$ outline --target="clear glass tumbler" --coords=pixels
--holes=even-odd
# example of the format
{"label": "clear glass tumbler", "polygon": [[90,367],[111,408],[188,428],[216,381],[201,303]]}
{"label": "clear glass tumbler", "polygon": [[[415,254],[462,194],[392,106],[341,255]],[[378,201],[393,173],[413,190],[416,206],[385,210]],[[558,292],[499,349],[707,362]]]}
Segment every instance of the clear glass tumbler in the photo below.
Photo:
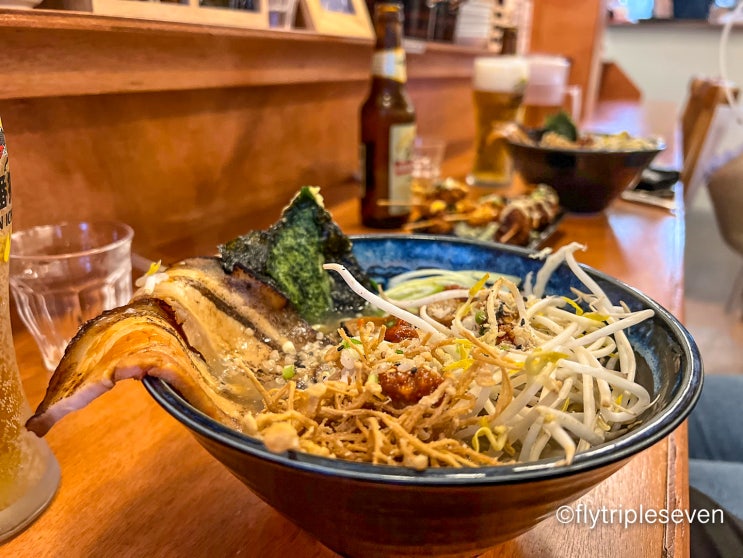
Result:
{"label": "clear glass tumbler", "polygon": [[128,225],[116,222],[71,222],[54,225],[39,226],[13,233],[10,263],[10,285],[19,315],[37,342],[47,370],[54,371],[68,343],[85,322],[105,311],[129,303],[132,293],[131,243],[134,231]]}
{"label": "clear glass tumbler", "polygon": [[413,190],[414,194],[427,194],[439,179],[441,175],[441,167],[445,152],[446,146],[446,142],[442,139],[429,136],[420,136],[415,138],[412,157],[413,169],[412,173],[413,179]]}

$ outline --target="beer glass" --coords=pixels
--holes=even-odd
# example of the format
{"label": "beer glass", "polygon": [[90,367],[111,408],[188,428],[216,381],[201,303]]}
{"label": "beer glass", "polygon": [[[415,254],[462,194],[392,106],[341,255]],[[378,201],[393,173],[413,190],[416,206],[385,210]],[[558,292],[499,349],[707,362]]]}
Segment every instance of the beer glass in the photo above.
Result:
{"label": "beer glass", "polygon": [[475,140],[475,159],[472,171],[466,181],[472,185],[497,186],[510,184],[513,174],[513,166],[506,140],[509,130],[520,119],[523,97],[528,77],[528,66],[526,58],[521,56],[502,55],[491,57],[477,57],[474,63],[473,96],[476,123]]}
{"label": "beer glass", "polygon": [[[528,128],[540,128],[544,126],[547,118],[563,110],[565,101],[570,63],[564,57],[548,55],[533,55],[528,57],[529,73],[528,83],[524,94],[522,123]],[[575,110],[572,106],[569,112],[572,118],[576,118]]]}
{"label": "beer glass", "polygon": [[8,169],[8,158],[0,122],[0,542],[18,533],[35,519],[46,507],[56,492],[60,477],[60,469],[46,442],[25,429],[25,421],[30,415],[30,409],[25,397],[16,361],[11,329],[9,306],[9,259],[12,218],[10,177]]}

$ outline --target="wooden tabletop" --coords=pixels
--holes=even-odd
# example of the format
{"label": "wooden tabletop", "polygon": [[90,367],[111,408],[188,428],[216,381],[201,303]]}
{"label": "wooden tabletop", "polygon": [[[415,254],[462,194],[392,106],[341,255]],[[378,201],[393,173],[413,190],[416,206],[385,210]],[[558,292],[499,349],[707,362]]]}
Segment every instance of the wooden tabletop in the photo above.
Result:
{"label": "wooden tabletop", "polygon": [[[57,495],[45,513],[24,532],[0,548],[0,555],[16,557],[222,556],[330,558],[336,555],[257,498],[219,463],[204,451],[185,429],[159,407],[138,382],[128,381],[58,423],[46,437],[62,468],[62,482]],[[606,213],[588,216],[568,215],[561,223],[553,244],[576,240],[589,246],[579,259],[644,291],[678,316],[682,312],[684,215],[618,200]],[[533,530],[484,554],[487,558],[546,556],[633,558],[688,555],[688,525],[608,525],[562,524],[550,517]],[[686,508],[688,504],[686,428],[682,426],[667,438],[632,459],[630,463],[580,500],[590,509]],[[30,335],[21,328],[16,328],[15,339],[18,359],[29,399],[34,407],[42,397],[48,377]],[[346,232],[360,232],[357,199],[351,198],[329,208]]]}

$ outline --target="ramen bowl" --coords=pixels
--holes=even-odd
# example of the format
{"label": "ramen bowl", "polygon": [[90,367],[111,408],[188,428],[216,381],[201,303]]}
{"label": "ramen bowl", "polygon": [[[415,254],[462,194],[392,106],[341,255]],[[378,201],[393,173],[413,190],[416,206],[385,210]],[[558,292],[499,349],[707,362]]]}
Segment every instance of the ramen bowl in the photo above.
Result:
{"label": "ramen bowl", "polygon": [[[585,268],[613,301],[622,300],[632,309],[652,308],[656,316],[626,331],[637,356],[637,380],[647,388],[654,402],[634,429],[618,438],[576,455],[569,466],[550,460],[476,468],[431,468],[421,471],[401,467],[367,464],[314,456],[293,451],[272,453],[259,441],[227,427],[199,412],[163,381],[145,377],[145,386],[161,406],[191,431],[200,443],[259,497],[331,549],[344,556],[472,556],[527,531],[546,518],[553,516],[557,508],[577,499],[626,464],[633,456],[669,435],[690,412],[701,390],[702,372],[697,346],[678,320],[650,298],[619,281],[591,269]],[[372,235],[353,238],[355,253],[361,265],[380,282],[399,273],[417,268],[486,269],[522,277],[539,269],[542,262],[531,258],[528,250],[482,242],[435,236]],[[573,273],[564,266],[553,274],[546,290],[562,294],[579,285]]]}
{"label": "ramen bowl", "polygon": [[652,148],[615,150],[592,150],[538,145],[520,139],[508,138],[508,144],[515,169],[527,184],[547,184],[554,188],[559,196],[560,204],[565,210],[578,213],[596,213],[604,210],[623,192],[637,185],[643,172],[664,148],[663,142],[657,141]]}

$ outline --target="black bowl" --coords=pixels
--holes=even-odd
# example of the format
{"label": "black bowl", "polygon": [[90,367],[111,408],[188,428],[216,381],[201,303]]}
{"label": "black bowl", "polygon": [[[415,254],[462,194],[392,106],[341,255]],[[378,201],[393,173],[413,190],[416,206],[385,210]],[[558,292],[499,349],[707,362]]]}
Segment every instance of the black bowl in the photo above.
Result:
{"label": "black bowl", "polygon": [[[592,269],[585,268],[613,300],[622,300],[632,309],[653,308],[655,317],[627,331],[638,357],[638,379],[656,400],[635,429],[616,439],[576,455],[571,465],[557,465],[554,460],[474,469],[433,468],[418,472],[406,468],[356,463],[293,452],[278,454],[268,451],[261,442],[233,430],[202,414],[160,379],[145,378],[146,388],[164,409],[189,429],[203,446],[263,500],[332,549],[345,556],[471,556],[522,533],[553,514],[559,506],[575,500],[623,466],[633,456],[669,435],[690,412],[701,390],[702,369],[697,346],[679,321],[653,300],[621,282]],[[529,257],[529,250],[455,238],[430,236],[372,235],[354,238],[354,251],[363,267],[380,281],[401,272],[422,267],[446,267],[452,269],[489,269],[524,277],[527,272],[537,270],[542,263]],[[564,266],[553,275],[547,291],[563,293],[578,283],[571,272]]]}
{"label": "black bowl", "polygon": [[527,184],[546,184],[552,186],[558,194],[561,206],[570,212],[589,213],[602,211],[624,191],[637,185],[642,173],[666,146],[660,141],[651,149],[617,151],[576,149],[539,146],[510,138],[508,144],[515,168]]}

